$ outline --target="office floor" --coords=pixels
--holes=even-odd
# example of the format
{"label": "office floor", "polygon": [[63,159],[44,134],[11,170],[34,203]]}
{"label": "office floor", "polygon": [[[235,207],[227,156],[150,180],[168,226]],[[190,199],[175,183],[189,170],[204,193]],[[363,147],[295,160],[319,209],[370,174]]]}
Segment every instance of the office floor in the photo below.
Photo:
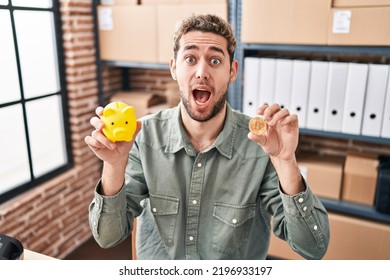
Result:
{"label": "office floor", "polygon": [[66,257],[65,260],[131,260],[131,237],[121,243],[115,247],[106,249],[101,248],[96,242],[93,237],[83,244],[73,252]]}

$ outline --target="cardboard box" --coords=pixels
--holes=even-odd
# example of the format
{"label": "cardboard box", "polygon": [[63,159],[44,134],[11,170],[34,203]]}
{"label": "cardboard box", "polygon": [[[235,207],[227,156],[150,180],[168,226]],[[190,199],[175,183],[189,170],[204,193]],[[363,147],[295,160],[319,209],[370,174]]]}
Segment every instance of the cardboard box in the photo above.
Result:
{"label": "cardboard box", "polygon": [[390,6],[385,7],[371,7],[349,8],[333,8],[329,20],[328,45],[351,45],[374,46],[389,46],[390,44],[390,18]]}
{"label": "cardboard box", "polygon": [[137,119],[150,113],[154,112],[152,107],[157,105],[166,104],[166,100],[165,96],[149,92],[124,91],[121,91],[111,96],[110,102],[119,101],[125,102],[129,105],[134,107]]}
{"label": "cardboard box", "polygon": [[180,90],[178,85],[176,81],[171,81],[166,84],[165,96],[166,96],[168,106],[170,107],[174,107],[178,105],[181,99],[180,94]]}
{"label": "cardboard box", "polygon": [[226,3],[226,5],[228,1],[226,0],[140,0],[140,4],[151,4],[158,5],[163,4],[161,5],[168,4],[201,4],[220,3]]}
{"label": "cardboard box", "polygon": [[321,197],[339,200],[341,195],[341,190],[343,171],[344,157],[330,156],[306,155],[298,157],[298,164],[302,174],[305,179],[312,190],[315,194]]}
{"label": "cardboard box", "polygon": [[170,108],[168,104],[169,103],[163,103],[153,106],[149,107],[147,111],[147,114],[154,114],[160,112],[162,110]]}
{"label": "cardboard box", "polygon": [[181,3],[184,4],[209,4],[213,3],[214,5],[214,3],[227,4],[228,0],[181,0]]}
{"label": "cardboard box", "polygon": [[328,20],[331,7],[331,0],[297,0],[293,1],[289,0],[275,0],[271,1],[265,0],[242,0],[242,26],[241,24],[242,35],[241,41],[249,43],[266,43],[289,44],[306,44],[323,45],[327,43],[328,24]]}
{"label": "cardboard box", "polygon": [[100,3],[102,5],[111,5],[109,6],[116,5],[136,5],[138,4],[138,0],[101,0]]}
{"label": "cardboard box", "polygon": [[346,158],[344,169],[343,185],[342,190],[342,194],[341,199],[346,201],[358,203],[373,206],[374,202],[375,195],[379,161],[376,155],[361,155],[349,154]]}
{"label": "cardboard box", "polygon": [[[328,250],[323,259],[328,260],[386,260],[390,259],[390,225],[383,224],[371,221],[368,221],[337,214],[329,213],[330,231],[331,238]],[[279,239],[272,233],[271,238],[269,251],[268,255],[284,259],[295,259],[302,260],[303,258],[291,249],[286,242]]]}
{"label": "cardboard box", "polygon": [[182,0],[140,0],[140,4],[143,5],[157,5],[174,4],[181,4]]}
{"label": "cardboard box", "polygon": [[194,14],[212,13],[222,17],[227,20],[227,16],[228,12],[226,3],[221,4],[193,4],[171,5],[161,5],[157,6],[158,12],[158,62],[163,63],[169,63],[171,57],[173,57],[173,47],[172,40],[175,30],[176,24],[185,18]]}
{"label": "cardboard box", "polygon": [[333,0],[332,7],[366,7],[385,6],[390,6],[390,0]]}
{"label": "cardboard box", "polygon": [[156,24],[157,14],[155,6],[111,6],[113,7],[99,5],[98,9],[100,58],[103,60],[145,62],[157,62],[157,41]]}

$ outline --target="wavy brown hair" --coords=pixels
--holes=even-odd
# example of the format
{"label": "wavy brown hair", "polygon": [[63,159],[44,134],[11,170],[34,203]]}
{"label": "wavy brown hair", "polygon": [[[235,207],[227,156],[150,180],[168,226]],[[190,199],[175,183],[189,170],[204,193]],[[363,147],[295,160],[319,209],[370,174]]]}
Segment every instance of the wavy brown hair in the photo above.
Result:
{"label": "wavy brown hair", "polygon": [[230,58],[230,63],[232,63],[235,51],[236,45],[236,39],[231,26],[227,21],[218,16],[210,14],[205,15],[194,15],[190,17],[183,20],[177,28],[174,34],[173,43],[174,57],[176,61],[178,51],[180,47],[179,41],[183,35],[191,31],[195,31],[210,32],[219,35],[223,36],[227,41],[227,48]]}

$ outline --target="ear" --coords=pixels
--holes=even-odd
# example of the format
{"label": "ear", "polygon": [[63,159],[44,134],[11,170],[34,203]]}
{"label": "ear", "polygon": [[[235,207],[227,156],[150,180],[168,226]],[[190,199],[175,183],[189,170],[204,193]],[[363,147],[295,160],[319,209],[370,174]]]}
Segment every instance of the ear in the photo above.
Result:
{"label": "ear", "polygon": [[109,107],[107,108],[105,108],[103,112],[103,116],[106,117],[112,116],[112,115],[116,114],[116,110],[113,109]]}
{"label": "ear", "polygon": [[136,115],[133,113],[135,112],[134,107],[130,106],[126,106],[128,107],[125,107],[122,111],[124,115],[131,117],[132,115]]}
{"label": "ear", "polygon": [[169,66],[170,68],[170,72],[173,79],[175,80],[177,79],[176,74],[176,66],[175,59],[172,57],[170,60]]}
{"label": "ear", "polygon": [[236,80],[238,71],[238,62],[237,60],[233,60],[230,71],[230,76],[229,83],[233,83]]}

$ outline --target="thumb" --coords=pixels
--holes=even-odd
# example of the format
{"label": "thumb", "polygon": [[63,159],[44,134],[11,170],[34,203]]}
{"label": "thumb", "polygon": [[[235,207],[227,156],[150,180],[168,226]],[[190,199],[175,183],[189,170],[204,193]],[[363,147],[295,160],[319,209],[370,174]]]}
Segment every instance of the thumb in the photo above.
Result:
{"label": "thumb", "polygon": [[251,132],[249,132],[248,135],[248,139],[255,142],[256,143],[261,146],[262,146],[262,147],[266,145],[267,141],[267,137],[264,135],[257,135]]}

